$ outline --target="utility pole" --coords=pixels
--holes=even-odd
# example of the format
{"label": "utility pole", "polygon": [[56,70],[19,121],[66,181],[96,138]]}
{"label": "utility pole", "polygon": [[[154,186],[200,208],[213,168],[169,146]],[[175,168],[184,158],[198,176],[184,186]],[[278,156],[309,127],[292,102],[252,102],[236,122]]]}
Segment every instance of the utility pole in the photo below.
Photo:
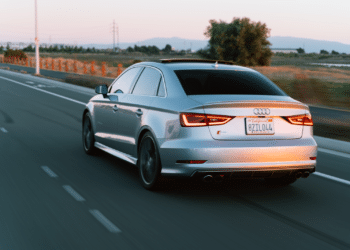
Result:
{"label": "utility pole", "polygon": [[39,55],[39,44],[38,33],[37,16],[37,0],[35,0],[35,43],[36,47],[35,49],[36,65],[36,75],[40,75],[39,58],[40,58]]}
{"label": "utility pole", "polygon": [[117,34],[117,47],[119,51],[119,29],[118,24],[116,28]]}
{"label": "utility pole", "polygon": [[116,31],[115,26],[115,20],[113,20],[113,52],[115,52],[115,29]]}

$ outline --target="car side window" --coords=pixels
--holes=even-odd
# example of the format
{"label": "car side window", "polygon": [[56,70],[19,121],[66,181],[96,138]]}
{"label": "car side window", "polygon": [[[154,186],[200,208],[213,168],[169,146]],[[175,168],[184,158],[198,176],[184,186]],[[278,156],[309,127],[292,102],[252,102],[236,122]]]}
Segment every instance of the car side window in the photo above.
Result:
{"label": "car side window", "polygon": [[161,78],[161,75],[159,71],[152,68],[145,68],[137,82],[132,93],[132,94],[137,95],[139,95],[156,96],[158,88],[158,85]]}
{"label": "car side window", "polygon": [[157,96],[161,97],[165,97],[165,87],[164,82],[162,77],[159,84],[158,92]]}
{"label": "car side window", "polygon": [[128,93],[132,84],[133,84],[141,69],[141,67],[135,67],[137,68],[133,68],[122,74],[113,84],[110,90],[110,93]]}

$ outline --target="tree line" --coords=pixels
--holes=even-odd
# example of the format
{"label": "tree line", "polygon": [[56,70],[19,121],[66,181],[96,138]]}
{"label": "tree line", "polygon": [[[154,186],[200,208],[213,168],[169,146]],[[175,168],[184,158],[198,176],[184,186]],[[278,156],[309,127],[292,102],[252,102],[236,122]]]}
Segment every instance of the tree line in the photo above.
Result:
{"label": "tree line", "polygon": [[[110,48],[109,50],[103,49],[96,49],[95,47],[89,48],[84,48],[81,46],[79,47],[77,46],[52,45],[48,47],[39,46],[39,52],[58,53],[109,53],[107,52],[111,53]],[[139,46],[135,45],[134,47],[129,47],[124,51],[129,53],[134,52],[141,52],[146,54],[159,55],[160,53],[167,54],[171,53],[172,52],[172,48],[170,44],[168,44],[162,49],[160,49],[156,46]],[[35,47],[31,45],[28,46],[22,49],[23,52],[35,52]],[[0,48],[0,53],[4,52],[5,50],[5,49],[2,45]],[[6,49],[7,50],[10,50],[10,48],[8,45]]]}

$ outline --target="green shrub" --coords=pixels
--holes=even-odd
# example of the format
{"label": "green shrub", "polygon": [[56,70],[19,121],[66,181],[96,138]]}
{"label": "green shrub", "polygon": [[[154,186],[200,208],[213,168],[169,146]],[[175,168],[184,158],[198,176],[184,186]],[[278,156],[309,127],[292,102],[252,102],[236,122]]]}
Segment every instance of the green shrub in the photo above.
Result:
{"label": "green shrub", "polygon": [[4,57],[8,59],[11,58],[11,59],[15,59],[22,60],[27,58],[27,55],[21,50],[15,50],[9,49],[4,53]]}

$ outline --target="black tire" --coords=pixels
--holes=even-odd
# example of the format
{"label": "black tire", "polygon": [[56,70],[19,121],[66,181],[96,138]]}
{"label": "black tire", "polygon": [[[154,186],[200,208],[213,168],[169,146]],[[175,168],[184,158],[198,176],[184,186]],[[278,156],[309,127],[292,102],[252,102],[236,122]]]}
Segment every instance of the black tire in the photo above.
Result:
{"label": "black tire", "polygon": [[161,173],[161,165],[159,153],[156,143],[151,133],[147,132],[142,138],[140,143],[138,155],[138,164],[140,180],[143,187],[148,190],[156,190],[160,189],[162,180]]}
{"label": "black tire", "polygon": [[83,148],[84,150],[88,155],[92,155],[96,153],[97,149],[94,145],[95,142],[94,133],[91,122],[91,117],[89,113],[88,112],[84,115],[82,132]]}
{"label": "black tire", "polygon": [[275,178],[266,178],[264,179],[267,185],[273,187],[278,187],[287,186],[293,183],[297,180],[297,178],[290,176],[283,176],[285,177]]}

